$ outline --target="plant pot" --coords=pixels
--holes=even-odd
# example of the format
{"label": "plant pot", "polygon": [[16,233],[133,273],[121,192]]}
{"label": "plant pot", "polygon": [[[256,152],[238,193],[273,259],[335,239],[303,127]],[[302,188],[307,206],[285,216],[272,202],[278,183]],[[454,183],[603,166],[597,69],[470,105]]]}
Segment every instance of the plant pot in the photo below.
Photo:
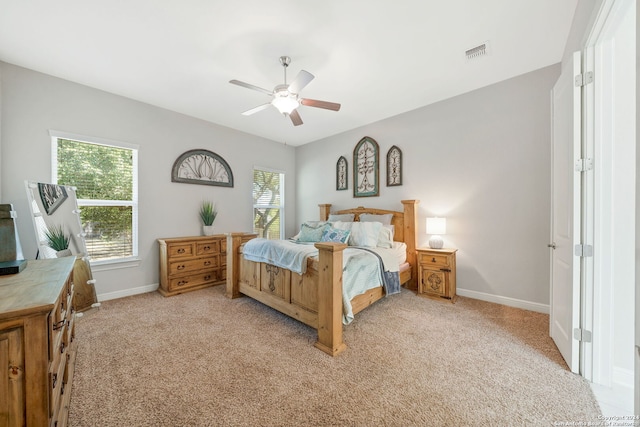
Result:
{"label": "plant pot", "polygon": [[56,252],[56,257],[59,258],[73,255],[70,249],[64,249]]}
{"label": "plant pot", "polygon": [[202,234],[205,236],[210,236],[214,234],[214,226],[212,225],[208,226],[204,225],[202,227]]}

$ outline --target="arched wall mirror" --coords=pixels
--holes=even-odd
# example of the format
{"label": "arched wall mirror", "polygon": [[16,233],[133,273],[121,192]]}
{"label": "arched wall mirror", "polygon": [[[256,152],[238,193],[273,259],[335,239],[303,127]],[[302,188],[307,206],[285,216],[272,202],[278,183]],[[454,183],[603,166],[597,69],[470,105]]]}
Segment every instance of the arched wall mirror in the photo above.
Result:
{"label": "arched wall mirror", "polygon": [[[76,256],[77,258],[74,268],[74,284],[76,288],[76,308],[79,312],[98,303],[93,278],[87,253],[83,230],[80,218],[80,211],[77,204],[76,192],[74,187],[54,184],[25,181],[26,190],[32,217],[38,250],[37,258],[48,259],[64,256]],[[66,239],[66,250],[63,250],[64,243]],[[51,244],[52,237],[57,243]]]}

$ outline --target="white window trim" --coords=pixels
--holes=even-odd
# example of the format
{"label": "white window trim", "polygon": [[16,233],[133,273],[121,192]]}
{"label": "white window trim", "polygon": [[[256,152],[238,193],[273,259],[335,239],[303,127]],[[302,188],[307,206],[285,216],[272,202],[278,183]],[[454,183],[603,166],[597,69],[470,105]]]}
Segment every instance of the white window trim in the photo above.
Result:
{"label": "white window trim", "polygon": [[[52,183],[57,185],[57,139],[66,139],[91,144],[100,145],[133,150],[133,183],[132,201],[102,201],[98,202],[91,200],[91,206],[107,206],[112,205],[123,206],[132,206],[132,248],[133,256],[107,260],[92,260],[88,257],[92,266],[98,267],[95,271],[109,270],[114,269],[131,267],[135,267],[140,264],[138,236],[138,159],[139,145],[102,138],[89,136],[54,130],[49,130],[49,134],[51,138],[51,169]],[[79,207],[86,205],[88,199],[78,199],[78,203]]]}

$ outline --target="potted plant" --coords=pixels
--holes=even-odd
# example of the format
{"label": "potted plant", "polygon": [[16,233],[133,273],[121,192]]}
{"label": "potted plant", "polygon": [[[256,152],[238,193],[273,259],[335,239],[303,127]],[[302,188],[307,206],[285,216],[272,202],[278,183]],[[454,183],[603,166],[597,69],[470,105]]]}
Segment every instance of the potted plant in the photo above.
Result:
{"label": "potted plant", "polygon": [[204,236],[214,235],[213,228],[213,223],[217,215],[217,211],[215,210],[215,206],[212,202],[208,201],[203,201],[200,208],[199,214],[203,224],[202,228]]}
{"label": "potted plant", "polygon": [[47,227],[45,234],[47,245],[51,248],[56,251],[56,256],[59,257],[70,256],[72,254],[69,248],[69,236],[65,234],[64,229],[62,225],[52,225]]}

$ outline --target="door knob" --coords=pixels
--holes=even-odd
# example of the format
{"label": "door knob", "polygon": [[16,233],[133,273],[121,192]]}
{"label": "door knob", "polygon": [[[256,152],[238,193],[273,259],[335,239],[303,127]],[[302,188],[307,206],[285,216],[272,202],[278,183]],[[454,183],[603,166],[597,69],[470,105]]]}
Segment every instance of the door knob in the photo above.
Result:
{"label": "door knob", "polygon": [[547,245],[550,249],[551,248],[555,250],[556,249],[556,245],[555,242],[553,242]]}

